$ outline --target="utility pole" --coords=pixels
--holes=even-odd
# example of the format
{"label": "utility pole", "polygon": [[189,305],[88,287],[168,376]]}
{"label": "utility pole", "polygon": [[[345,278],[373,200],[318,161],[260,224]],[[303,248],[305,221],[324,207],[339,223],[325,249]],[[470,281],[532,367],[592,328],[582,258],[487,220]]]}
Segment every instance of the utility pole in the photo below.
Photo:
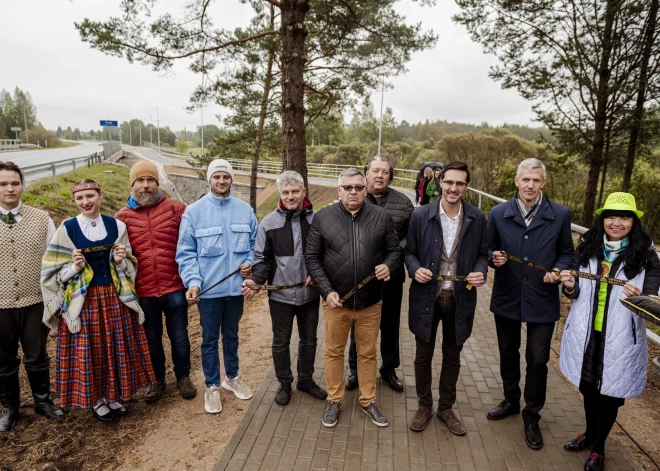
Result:
{"label": "utility pole", "polygon": [[160,139],[160,134],[159,117],[159,111],[157,107],[157,127],[158,141],[158,145],[159,151],[161,146]]}
{"label": "utility pole", "polygon": [[202,158],[204,155],[204,131],[203,112],[203,107],[201,107],[201,152]]}
{"label": "utility pole", "polygon": [[26,140],[28,144],[29,142],[29,135],[27,123],[26,114],[26,108],[24,104],[24,118],[26,134]]}
{"label": "utility pole", "polygon": [[379,129],[378,150],[378,156],[382,155],[381,154],[382,131],[383,119],[383,110],[384,94],[385,80],[385,76],[383,75],[382,89],[381,98],[380,122]]}

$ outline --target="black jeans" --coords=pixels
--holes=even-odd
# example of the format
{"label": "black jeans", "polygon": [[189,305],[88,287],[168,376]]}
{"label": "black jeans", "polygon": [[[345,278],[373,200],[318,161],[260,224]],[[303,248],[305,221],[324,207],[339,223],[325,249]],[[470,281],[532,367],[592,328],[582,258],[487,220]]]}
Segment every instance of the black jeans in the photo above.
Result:
{"label": "black jeans", "polygon": [[299,385],[312,381],[317,343],[317,330],[319,318],[319,299],[315,300],[300,306],[292,305],[275,301],[269,299],[269,303],[272,322],[273,337],[272,348],[272,355],[276,376],[279,382],[291,384],[294,378],[291,370],[290,341],[292,333],[294,316],[296,317],[299,337],[297,372]]}
{"label": "black jeans", "polygon": [[10,309],[0,309],[0,378],[11,377],[18,374],[21,359],[18,355],[19,341],[23,352],[23,364],[27,372],[47,371],[49,367],[49,357],[47,352],[46,345],[49,329],[42,321],[44,309],[43,302],[22,308]]}
{"label": "black jeans", "polygon": [[456,345],[455,315],[456,303],[454,297],[445,297],[439,296],[436,301],[433,316],[430,341],[428,342],[416,336],[415,371],[416,390],[419,400],[419,406],[431,409],[433,404],[432,391],[432,362],[438,327],[442,320],[442,365],[439,383],[440,396],[438,406],[438,411],[449,409],[453,406],[456,400],[456,385],[459,377],[460,367],[460,354],[464,345]]}
{"label": "black jeans", "polygon": [[[380,347],[382,362],[380,369],[380,373],[382,377],[390,377],[400,365],[399,340],[401,307],[403,294],[403,283],[399,281],[394,280],[385,283],[384,287],[381,311],[380,334],[381,334]],[[351,327],[350,336],[349,363],[350,370],[353,375],[357,374],[357,351],[353,331]]]}
{"label": "black jeans", "polygon": [[185,290],[181,290],[159,297],[150,297],[140,298],[139,302],[145,314],[144,328],[148,341],[152,363],[157,381],[164,383],[165,379],[165,354],[163,346],[163,329],[162,314],[165,313],[165,323],[168,336],[170,340],[173,369],[177,380],[188,377],[191,369],[190,354],[191,348],[188,333],[188,306],[185,296]]}
{"label": "black jeans", "polygon": [[[527,362],[524,396],[526,406],[522,411],[523,418],[529,417],[537,421],[541,418],[539,413],[544,406],[546,398],[548,364],[550,353],[550,345],[555,323],[533,323],[527,322],[527,339],[525,357]],[[500,357],[500,369],[503,385],[505,398],[514,404],[520,402],[521,395],[520,382],[521,373],[520,368],[521,322],[495,315],[495,319]]]}

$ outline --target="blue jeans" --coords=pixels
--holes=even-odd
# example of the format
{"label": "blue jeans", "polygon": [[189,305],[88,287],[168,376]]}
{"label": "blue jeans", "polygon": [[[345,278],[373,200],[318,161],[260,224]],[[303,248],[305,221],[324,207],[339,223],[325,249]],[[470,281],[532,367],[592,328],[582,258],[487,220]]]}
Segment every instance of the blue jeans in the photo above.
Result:
{"label": "blue jeans", "polygon": [[205,377],[205,383],[207,387],[220,386],[220,369],[218,347],[219,336],[222,332],[222,343],[224,364],[227,378],[233,379],[238,376],[239,370],[238,348],[239,342],[238,334],[239,324],[243,312],[244,300],[242,296],[229,296],[216,298],[200,299],[198,306],[200,314],[200,322],[202,329],[202,340],[201,347],[202,365]]}
{"label": "blue jeans", "polygon": [[165,365],[165,354],[163,346],[163,329],[162,315],[164,311],[166,329],[171,345],[171,353],[174,372],[177,380],[188,377],[191,369],[190,352],[190,343],[188,335],[188,306],[185,296],[185,290],[181,290],[159,297],[150,297],[140,298],[139,302],[145,314],[144,328],[148,341],[152,363],[157,381],[164,383],[166,370]]}

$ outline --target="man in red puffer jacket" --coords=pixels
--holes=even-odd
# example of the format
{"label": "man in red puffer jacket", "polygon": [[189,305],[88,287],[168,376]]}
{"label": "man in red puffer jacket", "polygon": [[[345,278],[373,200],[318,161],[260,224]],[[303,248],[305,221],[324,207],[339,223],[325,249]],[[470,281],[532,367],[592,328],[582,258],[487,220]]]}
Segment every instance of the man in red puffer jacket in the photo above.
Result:
{"label": "man in red puffer jacket", "polygon": [[163,335],[162,313],[164,313],[167,332],[170,339],[172,360],[178,390],[183,399],[193,399],[197,389],[190,379],[190,343],[188,335],[188,304],[185,298],[185,289],[178,272],[178,265],[175,258],[181,219],[186,207],[179,201],[165,197],[159,189],[158,169],[148,161],[140,161],[133,166],[130,173],[131,193],[126,206],[114,216],[126,224],[133,253],[138,258],[138,271],[136,286],[140,304],[145,314],[144,325],[148,340],[152,362],[157,382],[151,385],[145,397],[146,402],[156,402],[161,398],[165,389],[165,354],[162,341]]}

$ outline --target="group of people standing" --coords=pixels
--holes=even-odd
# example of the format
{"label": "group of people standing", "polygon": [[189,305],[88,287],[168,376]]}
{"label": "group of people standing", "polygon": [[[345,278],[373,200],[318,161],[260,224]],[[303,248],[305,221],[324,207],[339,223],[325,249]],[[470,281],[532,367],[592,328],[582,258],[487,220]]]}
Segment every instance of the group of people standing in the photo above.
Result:
{"label": "group of people standing", "polygon": [[[633,195],[612,193],[576,251],[573,246],[570,211],[542,194],[547,170],[537,158],[521,161],[515,178],[518,194],[490,211],[489,217],[464,200],[471,180],[468,165],[455,161],[427,175],[417,188],[420,207],[415,209],[408,196],[390,187],[395,171],[387,158],[378,156],[367,162],[364,173],[353,167],[342,172],[337,181],[338,202],[315,212],[300,174],[287,170],[276,179],[280,198],[277,208],[259,224],[249,205],[230,195],[235,172],[227,161],[217,158],[207,168],[210,193],[188,207],[161,194],[157,167],[141,161],[131,169],[131,193],[127,205],[114,218],[100,214],[103,193],[97,182],[83,179],[70,189],[81,215],[64,221],[57,230],[46,213],[20,203],[24,181],[19,168],[10,162],[0,163],[0,243],[3,247],[0,310],[0,431],[10,430],[18,418],[18,345],[20,341],[37,412],[55,420],[65,415],[50,399],[49,359],[46,352],[47,328],[58,329],[55,387],[62,407],[91,408],[98,419],[106,422],[129,413],[123,401],[147,385],[146,401],[158,401],[165,390],[165,354],[162,341],[164,312],[177,386],[183,399],[195,398],[196,388],[190,378],[190,344],[187,331],[188,305],[197,304],[202,328],[202,363],[205,379],[204,410],[214,414],[222,411],[221,388],[244,400],[253,396],[240,374],[238,348],[244,301],[260,289],[268,289],[273,336],[272,355],[279,386],[274,402],[285,407],[293,395],[290,344],[295,317],[299,336],[296,389],[326,402],[321,424],[332,428],[338,423],[345,389],[358,389],[361,409],[377,427],[390,424],[376,400],[377,338],[381,332],[382,382],[400,393],[406,387],[395,371],[400,366],[399,327],[406,268],[410,278],[409,327],[415,338],[415,385],[419,406],[409,428],[421,433],[433,415],[432,364],[437,334],[442,322],[442,360],[436,416],[456,435],[466,435],[465,427],[454,411],[461,352],[472,331],[479,287],[485,283],[489,265],[495,272],[490,310],[495,314],[504,400],[486,414],[493,421],[520,413],[520,353],[522,322],[526,323],[526,372],[523,417],[525,442],[534,450],[544,446],[539,422],[545,402],[550,345],[560,308],[557,284],[574,302],[564,329],[560,358],[562,372],[584,395],[587,430],[565,445],[566,451],[592,450],[584,469],[602,470],[605,440],[625,398],[639,396],[645,387],[647,354],[643,320],[623,308],[618,298],[659,293],[660,265],[649,236],[643,232]],[[325,321],[325,375],[327,392],[313,379],[320,305]],[[219,352],[220,333],[226,378],[221,382]],[[344,352],[349,341],[349,372],[345,378]],[[575,276],[575,271],[593,273],[593,278]],[[608,284],[608,277],[623,281]]]}

